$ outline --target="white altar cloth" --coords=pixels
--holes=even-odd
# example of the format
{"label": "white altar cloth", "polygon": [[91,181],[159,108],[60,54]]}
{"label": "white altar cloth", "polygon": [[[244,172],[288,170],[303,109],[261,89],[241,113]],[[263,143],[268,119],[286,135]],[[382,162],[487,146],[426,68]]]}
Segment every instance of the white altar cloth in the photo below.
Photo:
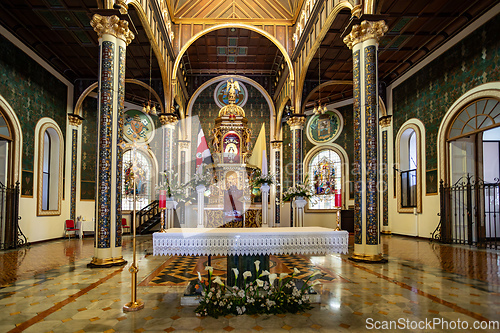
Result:
{"label": "white altar cloth", "polygon": [[153,255],[244,255],[311,254],[348,253],[348,231],[336,231],[332,229],[319,227],[286,227],[281,228],[177,228],[169,229],[163,233],[157,232],[153,234]]}

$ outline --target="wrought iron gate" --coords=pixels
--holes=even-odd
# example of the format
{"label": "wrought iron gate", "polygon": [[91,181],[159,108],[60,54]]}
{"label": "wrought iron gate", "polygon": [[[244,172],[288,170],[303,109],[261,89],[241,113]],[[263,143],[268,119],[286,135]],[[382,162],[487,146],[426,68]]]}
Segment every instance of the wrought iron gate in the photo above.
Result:
{"label": "wrought iron gate", "polygon": [[471,176],[467,176],[462,178],[452,186],[446,186],[441,179],[440,186],[440,203],[441,207],[440,212],[441,220],[440,225],[441,241],[448,243],[465,244],[496,249],[500,249],[500,183],[485,183],[480,180],[473,180]]}
{"label": "wrought iron gate", "polygon": [[19,214],[19,181],[13,186],[8,187],[0,183],[0,249],[14,249],[28,244],[26,237],[19,228],[18,220],[20,219]]}

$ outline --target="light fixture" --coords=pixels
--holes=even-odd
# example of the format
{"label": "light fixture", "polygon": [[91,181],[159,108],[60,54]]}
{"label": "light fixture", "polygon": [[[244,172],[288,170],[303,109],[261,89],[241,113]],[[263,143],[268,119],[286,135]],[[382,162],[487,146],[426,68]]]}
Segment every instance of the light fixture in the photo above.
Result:
{"label": "light fixture", "polygon": [[318,49],[318,95],[319,93],[317,106],[315,105],[313,109],[313,113],[317,115],[323,114],[327,112],[327,107],[321,105],[321,43]]}
{"label": "light fixture", "polygon": [[149,87],[148,92],[149,90],[149,95],[147,103],[143,104],[142,112],[148,114],[155,115],[156,117],[157,113],[155,103],[151,101],[151,92],[152,86],[151,88],[152,80],[152,46],[150,46],[150,58],[149,79]]}

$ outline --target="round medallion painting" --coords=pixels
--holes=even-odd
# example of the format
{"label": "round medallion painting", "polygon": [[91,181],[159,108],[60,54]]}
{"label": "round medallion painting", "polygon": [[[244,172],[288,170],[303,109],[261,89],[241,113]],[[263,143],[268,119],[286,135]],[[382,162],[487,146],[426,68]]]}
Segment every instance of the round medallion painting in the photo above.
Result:
{"label": "round medallion painting", "polygon": [[[229,104],[228,100],[227,91],[227,80],[226,80],[219,83],[216,87],[214,94],[214,99],[217,105],[221,108]],[[235,104],[242,107],[246,104],[248,97],[248,93],[247,89],[240,80],[237,80],[239,85],[240,89],[236,94],[236,99]]]}
{"label": "round medallion painting", "polygon": [[310,141],[314,143],[322,143],[331,142],[335,140],[338,136],[342,130],[343,124],[342,116],[340,114],[337,110],[328,110],[325,114],[319,115],[315,115],[310,118],[308,122],[307,131],[307,136]]}
{"label": "round medallion painting", "polygon": [[124,138],[129,142],[148,143],[152,140],[154,131],[154,125],[152,119],[141,111],[137,110],[127,110],[124,114]]}

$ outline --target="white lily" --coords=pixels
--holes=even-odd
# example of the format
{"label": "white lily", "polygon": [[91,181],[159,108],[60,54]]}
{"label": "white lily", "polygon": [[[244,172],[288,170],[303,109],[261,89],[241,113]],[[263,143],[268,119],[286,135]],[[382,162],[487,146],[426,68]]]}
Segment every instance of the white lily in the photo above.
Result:
{"label": "white lily", "polygon": [[277,274],[275,273],[271,274],[269,274],[269,281],[271,288],[273,285],[273,284],[277,277]]}
{"label": "white lily", "polygon": [[243,274],[244,279],[245,279],[252,276],[252,273],[249,271],[245,271]]}
{"label": "white lily", "polygon": [[316,272],[315,270],[311,276],[312,277],[316,276],[317,275],[321,274],[321,271],[320,270],[316,270]]}
{"label": "white lily", "polygon": [[257,279],[256,280],[257,286],[259,287],[263,287],[264,283],[264,281]]}
{"label": "white lily", "polygon": [[257,274],[258,273],[260,266],[260,261],[258,260],[257,259],[254,263],[256,270]]}
{"label": "white lily", "polygon": [[317,284],[321,284],[322,283],[318,280],[317,280],[313,281],[313,283],[311,285],[311,287],[317,285]]}
{"label": "white lily", "polygon": [[198,277],[199,281],[202,281],[202,277],[200,272],[198,270],[197,274],[198,272]]}
{"label": "white lily", "polygon": [[298,274],[301,272],[296,268],[294,266],[294,274]]}
{"label": "white lily", "polygon": [[232,268],[233,271],[235,276],[235,281],[238,279],[239,275],[239,270],[236,268]]}
{"label": "white lily", "polygon": [[266,276],[270,275],[270,272],[268,270],[264,270],[259,276],[259,277]]}
{"label": "white lily", "polygon": [[287,276],[288,276],[288,273],[280,273],[279,280],[281,280]]}
{"label": "white lily", "polygon": [[218,276],[214,278],[213,282],[219,284],[220,286],[224,286],[224,284],[219,276]]}
{"label": "white lily", "polygon": [[208,270],[210,274],[210,276],[213,272],[213,267],[209,266],[207,266],[206,265],[205,270]]}

